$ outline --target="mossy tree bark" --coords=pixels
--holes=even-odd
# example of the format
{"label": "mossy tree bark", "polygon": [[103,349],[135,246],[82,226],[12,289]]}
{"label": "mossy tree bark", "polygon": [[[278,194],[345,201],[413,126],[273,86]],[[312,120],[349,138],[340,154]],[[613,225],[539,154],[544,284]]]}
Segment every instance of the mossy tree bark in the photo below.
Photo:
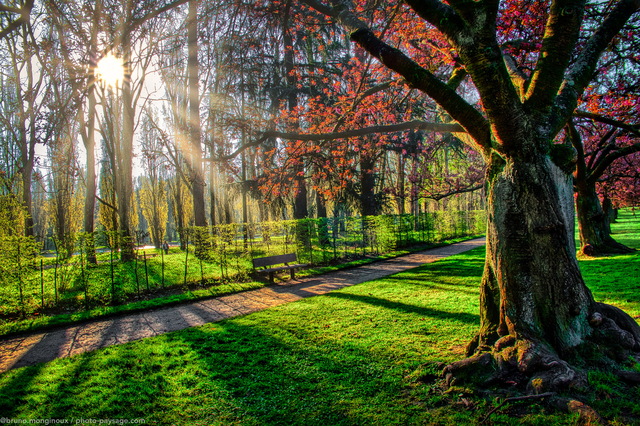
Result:
{"label": "mossy tree bark", "polygon": [[609,361],[615,362],[629,355],[640,356],[640,326],[628,315],[614,307],[597,303],[583,281],[576,258],[573,228],[572,172],[578,159],[571,146],[555,144],[556,137],[570,120],[580,98],[594,75],[600,56],[625,23],[640,7],[640,1],[618,0],[582,46],[577,45],[586,5],[584,1],[554,0],[551,4],[535,69],[529,72],[518,68],[503,55],[496,33],[498,2],[442,2],[435,0],[406,0],[418,15],[435,27],[455,50],[481,99],[481,112],[466,101],[450,86],[400,51],[381,40],[351,9],[348,1],[331,0],[330,7],[312,0],[306,0],[307,4],[334,18],[351,32],[351,38],[387,67],[401,74],[409,85],[431,97],[468,132],[470,145],[483,154],[488,164],[487,181],[488,206],[487,253],[481,288],[481,328],[467,349],[469,358],[449,365],[444,372],[450,385],[460,381],[517,383],[533,392],[585,384],[586,376],[581,369],[585,359],[585,349],[594,349]]}
{"label": "mossy tree bark", "polygon": [[481,329],[468,348],[469,359],[451,364],[445,372],[450,383],[478,376],[477,363],[485,364],[481,380],[516,383],[534,392],[586,384],[586,374],[570,364],[586,346],[610,343],[623,336],[624,345],[614,344],[608,346],[610,357],[615,358],[624,353],[630,355],[640,350],[640,328],[622,313],[597,303],[582,279],[575,255],[572,180],[545,155],[524,159],[494,160],[488,180],[488,203],[487,254],[481,289]]}

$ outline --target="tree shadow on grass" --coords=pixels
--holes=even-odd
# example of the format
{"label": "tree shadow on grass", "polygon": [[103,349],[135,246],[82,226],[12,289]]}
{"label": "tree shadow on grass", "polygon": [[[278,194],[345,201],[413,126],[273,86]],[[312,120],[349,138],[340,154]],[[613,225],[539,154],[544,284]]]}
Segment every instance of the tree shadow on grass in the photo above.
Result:
{"label": "tree shadow on grass", "polygon": [[[93,352],[81,353],[70,358],[56,359],[51,362],[44,362],[3,373],[0,377],[0,413],[6,418],[39,419],[67,419],[72,423],[80,419],[132,419],[144,418],[149,407],[143,403],[154,400],[155,389],[162,385],[163,380],[154,376],[153,383],[145,385],[143,380],[136,380],[135,366],[141,363],[140,356],[120,345]],[[53,359],[56,353],[67,346],[70,342],[60,335],[54,335],[51,339],[43,338],[41,345],[53,344],[50,352],[33,356],[26,353],[26,359]],[[112,323],[97,335],[96,347],[108,340],[110,344],[117,344],[112,340],[112,333],[117,333],[118,323]],[[107,356],[113,351],[119,353],[117,357]],[[30,351],[39,351],[39,345],[35,345]],[[132,395],[135,395],[136,402],[132,403]]]}
{"label": "tree shadow on grass", "polygon": [[636,254],[614,255],[606,257],[588,259],[580,262],[581,271],[587,285],[593,293],[596,300],[605,300],[612,303],[619,303],[634,307],[635,310],[640,310],[640,282],[638,281],[640,276],[640,253],[634,253]]}
{"label": "tree shadow on grass", "polygon": [[344,425],[388,423],[393,419],[397,422],[406,424],[411,423],[411,417],[420,414],[407,409],[396,399],[397,407],[376,408],[376,404],[382,401],[393,401],[401,394],[402,386],[397,374],[391,378],[384,365],[369,351],[351,344],[343,346],[338,340],[323,345],[292,344],[301,334],[297,333],[286,342],[253,327],[244,325],[239,320],[230,320],[220,324],[218,330],[202,327],[171,336],[187,344],[198,355],[199,365],[206,373],[224,410],[212,414],[211,420],[239,421],[243,424],[296,425]]}
{"label": "tree shadow on grass", "polygon": [[479,288],[480,280],[478,280],[477,284],[465,284],[455,280],[442,277],[436,279],[432,277],[423,275],[415,276],[415,275],[408,279],[402,276],[396,276],[384,279],[386,283],[401,285],[409,285],[416,286],[420,288],[438,290],[451,296],[455,293],[461,293],[479,297]]}
{"label": "tree shadow on grass", "polygon": [[397,302],[375,297],[346,293],[334,292],[324,295],[327,297],[331,297],[350,300],[369,304],[407,313],[417,314],[421,316],[457,321],[469,324],[479,324],[479,315],[462,312],[450,312]]}
{"label": "tree shadow on grass", "polygon": [[[0,376],[0,412],[7,418],[66,418],[125,419],[144,418],[148,423],[167,424],[193,424],[292,425],[415,424],[428,418],[423,407],[410,404],[403,381],[403,367],[389,361],[389,353],[384,347],[372,352],[369,342],[354,341],[344,342],[324,328],[306,328],[299,321],[313,321],[313,311],[301,318],[290,313],[244,317],[184,330],[47,363],[15,370]],[[405,305],[366,298],[365,301],[404,311],[466,321],[473,318]],[[412,364],[424,363],[425,359],[406,360],[403,354],[395,355]],[[347,298],[361,303],[361,298]]]}
{"label": "tree shadow on grass", "polygon": [[417,269],[413,272],[422,276],[435,280],[439,278],[448,278],[452,277],[464,279],[465,278],[478,278],[478,283],[482,276],[484,265],[484,257],[478,257],[459,259],[443,259],[433,263],[427,264]]}

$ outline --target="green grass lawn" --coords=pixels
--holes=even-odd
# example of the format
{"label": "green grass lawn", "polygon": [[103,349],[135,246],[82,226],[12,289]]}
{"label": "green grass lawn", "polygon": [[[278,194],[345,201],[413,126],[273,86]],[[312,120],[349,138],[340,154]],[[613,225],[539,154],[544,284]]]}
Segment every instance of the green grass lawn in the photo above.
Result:
{"label": "green grass lawn", "polygon": [[[411,271],[241,317],[4,373],[0,377],[0,417],[31,419],[57,418],[70,419],[144,419],[146,424],[207,425],[245,425],[298,424],[302,425],[479,424],[501,399],[486,398],[459,387],[446,391],[438,377],[444,363],[462,358],[465,345],[478,327],[478,283],[482,272],[484,249],[476,249]],[[640,315],[639,271],[640,254],[581,260],[582,271],[597,300],[619,305],[634,316]],[[589,375],[594,391],[582,398],[613,424],[640,424],[640,388],[626,388],[609,372],[597,372]],[[536,402],[507,403],[489,417],[489,424],[576,424],[577,416],[547,411]],[[617,239],[640,249],[639,221],[626,211],[615,228]]]}

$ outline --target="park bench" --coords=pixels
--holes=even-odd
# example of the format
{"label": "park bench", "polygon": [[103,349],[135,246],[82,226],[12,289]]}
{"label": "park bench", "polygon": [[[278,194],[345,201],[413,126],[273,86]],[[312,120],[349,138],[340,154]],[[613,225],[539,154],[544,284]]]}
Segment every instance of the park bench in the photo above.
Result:
{"label": "park bench", "polygon": [[147,260],[155,257],[159,254],[157,253],[146,253],[146,255],[144,253],[139,253],[135,255],[138,260],[145,260],[145,255]]}
{"label": "park bench", "polygon": [[[297,257],[295,253],[290,253],[288,254],[262,257],[252,259],[253,267],[256,273],[263,273],[269,275],[269,281],[272,285],[274,281],[274,274],[280,271],[289,270],[290,272],[291,279],[295,279],[295,269],[307,266],[306,264],[297,264]],[[281,266],[275,266],[277,265],[283,265]],[[257,269],[262,268],[264,269]]]}

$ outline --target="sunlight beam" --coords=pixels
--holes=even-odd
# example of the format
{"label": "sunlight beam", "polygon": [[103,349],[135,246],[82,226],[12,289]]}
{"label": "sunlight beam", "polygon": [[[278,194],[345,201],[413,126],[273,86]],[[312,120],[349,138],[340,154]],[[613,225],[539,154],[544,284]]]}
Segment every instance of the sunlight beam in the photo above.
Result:
{"label": "sunlight beam", "polygon": [[109,88],[117,88],[120,82],[124,81],[125,71],[122,59],[110,53],[102,58],[98,63],[95,70],[96,78],[104,82]]}

